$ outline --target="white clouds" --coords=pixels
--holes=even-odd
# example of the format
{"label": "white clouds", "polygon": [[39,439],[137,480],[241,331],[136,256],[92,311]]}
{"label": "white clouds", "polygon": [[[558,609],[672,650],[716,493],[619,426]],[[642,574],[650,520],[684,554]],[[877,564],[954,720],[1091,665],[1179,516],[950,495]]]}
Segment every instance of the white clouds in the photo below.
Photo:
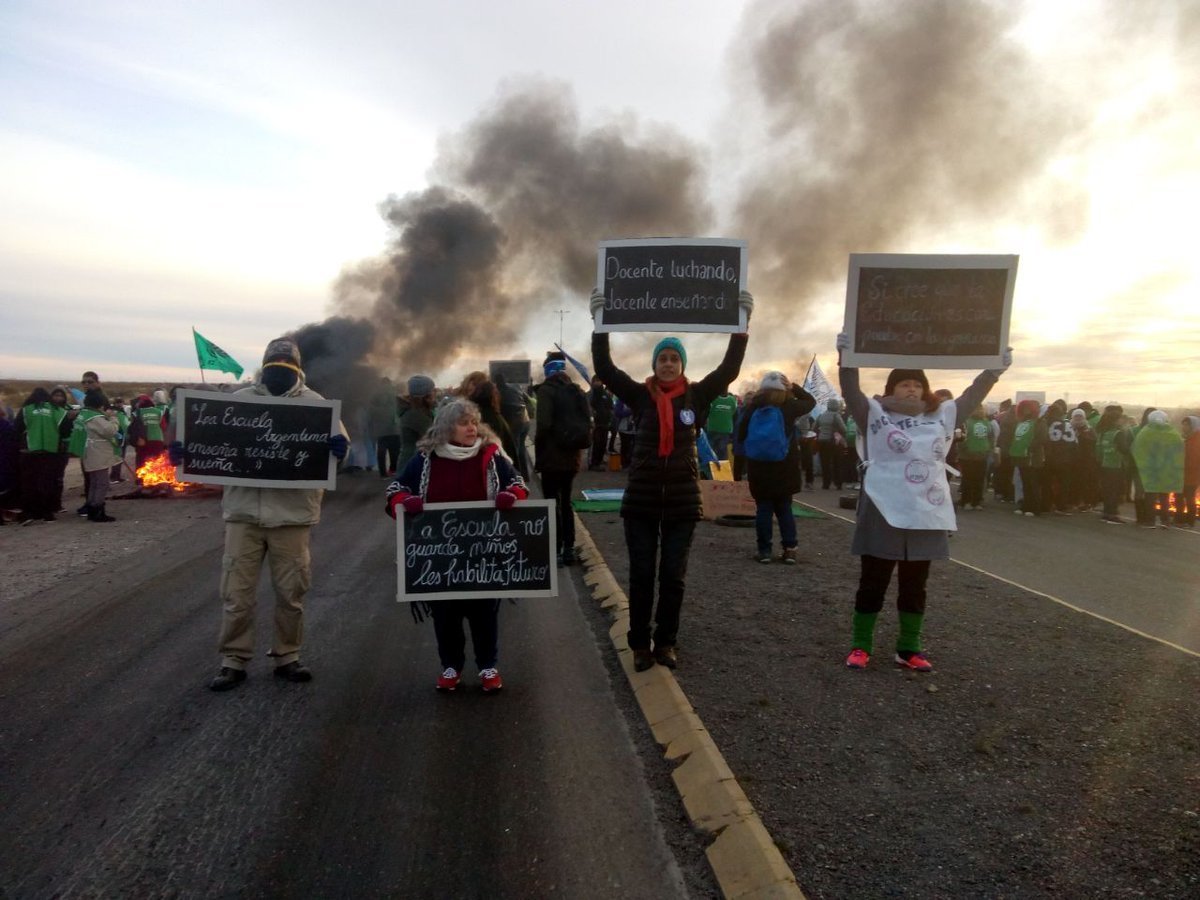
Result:
{"label": "white clouds", "polygon": [[[632,110],[642,120],[661,121],[716,149],[715,190],[736,191],[738,169],[769,141],[746,116],[727,63],[743,8],[725,0],[567,4],[552,0],[402,4],[364,0],[337,8],[314,0],[153,5],[105,0],[93,3],[10,0],[0,14],[0,304],[0,356],[5,370],[91,356],[94,336],[76,323],[103,331],[135,365],[191,367],[188,327],[214,321],[218,344],[244,354],[281,330],[324,316],[331,283],[343,265],[380,252],[387,236],[375,207],[385,196],[423,189],[439,135],[458,130],[496,99],[501,80],[530,73],[569,83],[586,120],[613,118]],[[1100,0],[1066,0],[1011,7],[1015,31],[1044,66],[1046,82],[1069,93],[1084,125],[1050,162],[1038,195],[1018,195],[986,221],[933,223],[908,246],[845,249],[1020,252],[1015,328],[1020,376],[1108,384],[1107,361],[1094,352],[1063,354],[1061,344],[1103,340],[1136,369],[1151,370],[1176,335],[1200,332],[1193,210],[1200,206],[1200,128],[1194,96],[1199,65],[1181,17],[1187,3],[1160,3],[1153,14]],[[796,356],[826,351],[841,320],[842,286],[823,284],[804,321],[787,322]],[[61,353],[18,356],[9,336],[53,334]],[[1066,208],[1045,186],[1086,186],[1087,206]],[[555,322],[527,324],[535,359],[559,330]],[[567,316],[567,341],[586,342],[586,325]],[[129,325],[128,311],[166,303],[167,309]],[[1200,396],[1181,375],[1175,379],[1179,401]],[[797,299],[765,297],[759,325],[773,321],[766,304]],[[751,346],[751,356],[769,354],[764,333]],[[762,19],[772,7],[754,3],[748,14]]]}

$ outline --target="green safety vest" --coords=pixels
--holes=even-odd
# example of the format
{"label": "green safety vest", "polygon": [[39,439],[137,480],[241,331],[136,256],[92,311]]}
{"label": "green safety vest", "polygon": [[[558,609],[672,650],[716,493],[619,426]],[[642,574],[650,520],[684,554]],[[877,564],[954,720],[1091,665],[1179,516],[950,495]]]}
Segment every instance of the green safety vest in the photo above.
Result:
{"label": "green safety vest", "polygon": [[[85,452],[88,438],[86,430],[86,422],[97,416],[104,416],[103,412],[92,409],[82,409],[75,420],[68,442],[68,451],[72,456],[83,457]],[[115,438],[111,442],[115,451],[119,456],[120,450]]]}
{"label": "green safety vest", "polygon": [[1116,445],[1118,435],[1122,432],[1122,428],[1111,428],[1105,431],[1097,433],[1096,454],[1102,468],[1109,469],[1121,469],[1124,459]]}
{"label": "green safety vest", "polygon": [[731,434],[733,430],[733,419],[737,404],[736,398],[730,394],[725,394],[715,398],[710,404],[707,417],[707,430],[711,433]]}
{"label": "green safety vest", "polygon": [[845,423],[846,427],[845,438],[847,445],[852,448],[856,446],[857,430],[857,425],[852,417],[847,417]]}
{"label": "green safety vest", "polygon": [[163,412],[160,407],[147,407],[136,411],[136,415],[141,419],[145,429],[145,439],[149,441],[164,441],[162,426]]}
{"label": "green safety vest", "polygon": [[967,420],[964,427],[964,447],[969,454],[985,455],[991,450],[991,428],[988,420],[972,417]]}
{"label": "green safety vest", "polygon": [[22,408],[22,415],[26,430],[26,448],[31,452],[58,452],[59,440],[58,428],[67,411],[50,403],[46,402],[39,404],[29,404]]}
{"label": "green safety vest", "polygon": [[1020,422],[1015,427],[1013,439],[1009,449],[1009,457],[1023,459],[1029,457],[1029,450],[1035,434],[1037,419],[1028,419]]}

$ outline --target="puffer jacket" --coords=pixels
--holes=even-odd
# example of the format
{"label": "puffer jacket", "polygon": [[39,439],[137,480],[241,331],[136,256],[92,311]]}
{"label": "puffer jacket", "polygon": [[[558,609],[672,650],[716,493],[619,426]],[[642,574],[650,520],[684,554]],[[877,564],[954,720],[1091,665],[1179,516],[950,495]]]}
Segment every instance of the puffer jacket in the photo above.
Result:
{"label": "puffer jacket", "polygon": [[[222,504],[223,519],[227,522],[250,523],[265,528],[298,525],[316,525],[319,521],[324,489],[266,488],[237,485],[229,485],[224,488]],[[320,394],[307,387],[302,379],[284,396],[314,399],[324,399]],[[259,382],[237,391],[233,395],[270,396],[270,392]],[[349,437],[344,426],[338,422],[339,433]]]}
{"label": "puffer jacket", "polygon": [[[674,422],[674,444],[669,457],[658,456],[659,420],[657,406],[645,383],[634,380],[611,362],[608,333],[594,333],[592,342],[593,362],[597,374],[615,395],[630,407],[638,424],[629,472],[620,513],[622,517],[649,518],[660,520],[699,520],[703,517],[696,446],[697,430],[702,427],[711,401],[726,392],[730,383],[737,378],[745,353],[748,335],[731,334],[724,359],[716,369],[697,382],[691,382],[681,396],[672,399]],[[690,423],[680,419],[685,409],[689,412]]]}

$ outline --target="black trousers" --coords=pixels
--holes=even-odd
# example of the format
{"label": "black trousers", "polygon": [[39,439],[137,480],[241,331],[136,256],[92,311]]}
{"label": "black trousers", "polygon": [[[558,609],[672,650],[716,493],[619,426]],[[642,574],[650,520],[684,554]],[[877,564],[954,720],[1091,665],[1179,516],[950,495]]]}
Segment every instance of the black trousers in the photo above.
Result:
{"label": "black trousers", "polygon": [[914,561],[885,559],[864,554],[861,558],[860,584],[856,596],[855,612],[876,613],[881,612],[893,571],[898,567],[899,592],[897,602],[899,612],[924,614],[926,606],[926,587],[931,561],[927,560]]}
{"label": "black trousers", "polygon": [[[623,520],[630,565],[629,614],[630,624],[627,641],[631,649],[649,649],[651,645],[651,618],[655,623],[653,641],[655,646],[676,646],[680,615],[684,595],[688,558],[696,524],[695,520],[663,520],[652,518],[627,517]],[[658,601],[656,609],[654,599],[656,575],[658,584]]]}
{"label": "black trousers", "polygon": [[542,491],[545,498],[556,502],[556,517],[557,553],[561,555],[567,549],[573,549],[575,542],[575,519],[571,502],[575,472],[541,472]]}
{"label": "black trousers", "polygon": [[964,506],[982,505],[986,472],[986,459],[964,459],[959,461],[962,475],[961,488],[961,501]]}
{"label": "black trousers", "polygon": [[495,667],[498,654],[498,616],[499,600],[487,598],[474,598],[457,600],[443,600],[431,602],[432,614],[440,661],[443,668],[449,667],[461,672],[465,663],[465,634],[463,626],[464,619],[469,623],[476,664],[480,670]]}
{"label": "black trousers", "polygon": [[1023,461],[1017,461],[1015,466],[1020,475],[1022,484],[1022,492],[1021,511],[1039,514],[1046,511],[1043,506],[1043,492],[1042,488],[1043,472],[1042,468],[1033,466]]}
{"label": "black trousers", "polygon": [[608,426],[593,426],[592,443],[589,459],[589,467],[594,467],[603,465],[607,448],[608,432]]}
{"label": "black trousers", "polygon": [[396,471],[401,443],[399,434],[381,436],[376,439],[378,471],[382,476]]}
{"label": "black trousers", "polygon": [[831,441],[818,441],[818,448],[822,477],[822,487],[828,489],[831,485],[831,481],[837,489],[842,489],[842,474],[839,462],[837,445]]}

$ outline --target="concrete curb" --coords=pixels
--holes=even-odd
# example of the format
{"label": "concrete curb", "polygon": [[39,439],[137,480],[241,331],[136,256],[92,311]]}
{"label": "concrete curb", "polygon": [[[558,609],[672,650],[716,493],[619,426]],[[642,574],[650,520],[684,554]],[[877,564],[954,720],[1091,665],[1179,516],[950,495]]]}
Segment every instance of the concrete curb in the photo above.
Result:
{"label": "concrete curb", "polygon": [[585,527],[576,515],[576,542],[586,569],[583,581],[592,588],[592,597],[611,613],[612,623],[609,634],[638,703],[667,760],[679,762],[671,775],[692,824],[715,837],[705,851],[723,896],[732,900],[805,900],[795,878],[712,739],[671,672],[661,665],[636,673],[626,639],[628,628],[628,601]]}

